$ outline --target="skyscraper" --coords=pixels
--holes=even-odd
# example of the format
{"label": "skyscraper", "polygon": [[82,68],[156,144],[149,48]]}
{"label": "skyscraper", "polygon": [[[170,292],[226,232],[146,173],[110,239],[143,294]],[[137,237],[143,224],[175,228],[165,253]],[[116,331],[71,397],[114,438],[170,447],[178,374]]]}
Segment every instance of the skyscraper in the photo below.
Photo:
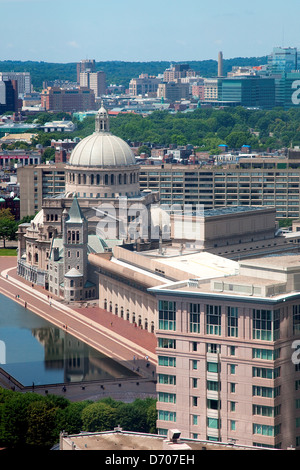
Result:
{"label": "skyscraper", "polygon": [[272,52],[268,58],[268,67],[271,73],[278,74],[293,72],[298,70],[298,63],[299,51],[295,48],[291,48],[275,47]]}
{"label": "skyscraper", "polygon": [[95,60],[91,60],[88,59],[84,60],[83,60],[78,63],[77,64],[77,82],[79,85],[80,81],[80,73],[88,71],[93,72],[97,71],[96,70]]}
{"label": "skyscraper", "polygon": [[100,96],[105,94],[106,92],[106,75],[103,71],[91,72],[87,70],[88,71],[82,72],[80,74],[80,86],[83,87],[87,87],[94,91],[95,97],[100,97]]}

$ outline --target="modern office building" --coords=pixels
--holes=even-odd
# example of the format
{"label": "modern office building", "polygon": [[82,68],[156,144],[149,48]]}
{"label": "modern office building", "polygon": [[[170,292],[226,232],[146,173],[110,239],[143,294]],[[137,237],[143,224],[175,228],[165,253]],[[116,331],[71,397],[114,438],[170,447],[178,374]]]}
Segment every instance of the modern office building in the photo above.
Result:
{"label": "modern office building", "polygon": [[17,80],[5,80],[7,81],[2,80],[0,83],[0,114],[7,112],[18,112],[18,101]]}
{"label": "modern office building", "polygon": [[241,77],[224,78],[218,79],[218,100],[222,102],[235,102],[241,106],[248,107],[266,109],[271,109],[275,107],[275,78],[252,76],[243,76]]}
{"label": "modern office building", "polygon": [[291,445],[297,448],[300,444],[300,366],[292,343],[300,338],[300,305],[299,286],[300,261],[299,254],[264,257],[238,262],[235,274],[205,279],[204,269],[199,269],[201,277],[151,288],[149,292],[155,293],[158,303],[157,355],[158,359],[157,403],[159,432],[165,434],[175,426],[181,430],[182,436],[215,441],[232,441],[244,445],[286,448]]}
{"label": "modern office building", "polygon": [[298,70],[299,66],[299,51],[294,47],[290,47],[286,48],[282,47],[275,47],[271,53],[268,58],[268,69],[270,73],[275,74],[283,74],[293,72]]}

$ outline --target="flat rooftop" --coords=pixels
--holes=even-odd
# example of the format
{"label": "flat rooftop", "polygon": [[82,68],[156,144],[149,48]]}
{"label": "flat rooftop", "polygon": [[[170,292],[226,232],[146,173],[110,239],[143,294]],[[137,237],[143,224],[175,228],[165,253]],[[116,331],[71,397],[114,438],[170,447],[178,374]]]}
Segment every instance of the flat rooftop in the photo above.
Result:
{"label": "flat rooftop", "polygon": [[239,267],[239,263],[235,261],[216,255],[206,252],[200,252],[198,253],[194,253],[183,255],[179,255],[165,258],[161,257],[158,261],[163,265],[183,271],[198,278],[209,278],[236,274]]}
{"label": "flat rooftop", "polygon": [[[158,435],[146,434],[122,431],[107,431],[109,432],[95,433],[84,433],[76,435],[72,435],[64,437],[66,446],[70,449],[70,446],[73,445],[74,450],[102,450],[125,451],[129,450],[142,451],[158,450],[159,451],[166,450],[163,444],[166,437]],[[261,448],[255,447],[239,446],[235,444],[192,440],[193,439],[180,439],[180,443],[186,444],[193,450],[262,450]]]}

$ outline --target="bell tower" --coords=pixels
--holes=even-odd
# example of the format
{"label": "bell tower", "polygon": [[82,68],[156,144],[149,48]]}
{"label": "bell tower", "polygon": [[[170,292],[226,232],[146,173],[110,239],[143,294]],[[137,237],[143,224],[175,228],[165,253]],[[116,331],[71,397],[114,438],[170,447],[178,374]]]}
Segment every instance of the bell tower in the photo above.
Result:
{"label": "bell tower", "polygon": [[106,109],[104,108],[103,103],[102,103],[101,107],[98,112],[95,119],[95,131],[98,132],[109,132],[110,130],[109,121],[109,117]]}
{"label": "bell tower", "polygon": [[63,233],[64,255],[64,296],[66,301],[78,301],[84,299],[84,289],[87,279],[87,270],[88,256],[87,252],[88,240],[88,226],[87,221],[82,213],[76,196],[75,196],[68,214],[64,213],[63,216]]}

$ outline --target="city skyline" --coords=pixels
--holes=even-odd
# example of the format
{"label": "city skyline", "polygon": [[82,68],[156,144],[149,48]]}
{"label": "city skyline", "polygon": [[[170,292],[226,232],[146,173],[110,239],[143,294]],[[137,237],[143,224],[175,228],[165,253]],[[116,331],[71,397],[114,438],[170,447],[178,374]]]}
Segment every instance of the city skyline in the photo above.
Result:
{"label": "city skyline", "polygon": [[0,0],[1,17],[7,19],[3,23],[0,60],[42,61],[63,63],[76,62],[84,58],[94,58],[98,61],[118,60],[123,61],[183,61],[217,59],[218,51],[222,50],[225,58],[264,56],[270,54],[274,46],[299,47],[300,42],[297,36],[297,21],[300,4],[295,0],[290,0],[287,7],[277,0],[261,2],[254,0],[249,4],[231,0],[225,3],[217,0],[212,4],[195,0],[191,0],[188,5],[176,0],[161,2],[153,0],[150,5],[136,0],[125,2],[115,0],[113,11],[110,4],[101,0],[87,0],[84,9],[79,1],[53,0],[50,8],[47,0]]}

